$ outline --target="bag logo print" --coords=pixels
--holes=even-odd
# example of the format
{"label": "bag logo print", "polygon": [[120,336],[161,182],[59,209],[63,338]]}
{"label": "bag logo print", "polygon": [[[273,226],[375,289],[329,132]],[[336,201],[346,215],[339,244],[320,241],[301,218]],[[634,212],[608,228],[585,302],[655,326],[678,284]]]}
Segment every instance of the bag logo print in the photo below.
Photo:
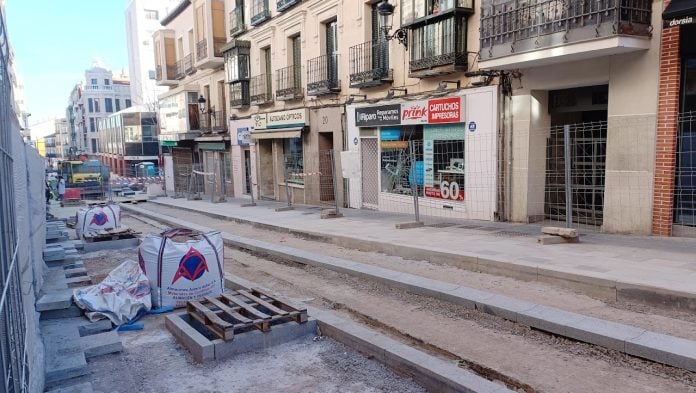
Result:
{"label": "bag logo print", "polygon": [[176,273],[173,279],[172,284],[173,284],[180,278],[184,278],[193,282],[202,276],[204,272],[209,271],[207,263],[205,258],[199,251],[192,247],[182,258]]}
{"label": "bag logo print", "polygon": [[143,273],[147,274],[145,264],[145,262],[141,252],[139,248],[138,253],[138,262],[141,269]]}
{"label": "bag logo print", "polygon": [[105,225],[105,224],[109,222],[107,214],[104,212],[100,212],[95,214],[94,214],[90,223],[90,225],[95,224],[99,226]]}

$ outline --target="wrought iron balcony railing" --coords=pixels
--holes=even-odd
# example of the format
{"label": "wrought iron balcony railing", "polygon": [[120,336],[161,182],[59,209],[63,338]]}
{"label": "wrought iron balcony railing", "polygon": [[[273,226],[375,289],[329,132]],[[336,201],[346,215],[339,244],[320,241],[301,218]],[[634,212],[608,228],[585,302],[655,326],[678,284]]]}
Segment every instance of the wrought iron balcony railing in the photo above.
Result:
{"label": "wrought iron balcony railing", "polygon": [[301,86],[301,67],[295,65],[276,70],[276,100],[290,100],[300,98],[303,96],[303,90]]}
{"label": "wrought iron balcony railing", "polygon": [[651,18],[652,0],[538,0],[534,1],[514,0],[501,1],[497,0],[484,0],[482,7],[480,43],[482,59],[492,58],[580,41],[599,39],[619,35],[649,36],[651,32]]}
{"label": "wrought iron balcony railing", "polygon": [[265,74],[261,74],[250,78],[250,100],[251,104],[256,105],[260,105],[267,104],[273,101],[273,97],[270,82],[270,76]]}
{"label": "wrought iron balcony railing", "polygon": [[184,57],[184,71],[187,75],[191,75],[195,73],[196,72],[196,68],[194,67],[193,58],[192,54],[189,54]]}
{"label": "wrought iron balcony railing", "polygon": [[307,94],[313,96],[318,95],[329,94],[340,91],[340,81],[338,77],[339,54],[330,54],[321,56],[308,60],[308,73]]}
{"label": "wrought iron balcony railing", "polygon": [[268,0],[251,0],[251,13],[250,24],[253,26],[257,25],[271,18]]}
{"label": "wrought iron balcony railing", "polygon": [[185,77],[184,60],[185,59],[180,59],[176,61],[176,68],[175,79],[180,80],[184,78]]}
{"label": "wrought iron balcony railing", "polygon": [[384,83],[392,83],[392,69],[389,68],[389,53],[388,42],[384,40],[375,40],[359,44],[349,48],[350,80],[350,87],[358,88],[374,86]]}
{"label": "wrought iron balcony railing", "polygon": [[466,36],[466,29],[465,16],[453,15],[451,17],[410,29],[411,41],[409,49],[410,55],[410,75],[418,77],[432,76],[466,69],[467,63]]}
{"label": "wrought iron balcony railing", "polygon": [[238,6],[229,13],[230,36],[234,37],[234,36],[239,34],[245,31],[246,27],[244,23],[244,18],[243,7]]}
{"label": "wrought iron balcony railing", "polygon": [[196,57],[197,61],[205,60],[208,56],[207,41],[208,40],[204,39],[197,42],[196,47]]}
{"label": "wrought iron balcony railing", "polygon": [[246,107],[250,105],[250,84],[249,80],[240,80],[229,84],[230,96],[230,104],[231,108],[241,108]]}
{"label": "wrought iron balcony railing", "polygon": [[213,111],[201,114],[199,120],[200,118],[200,130],[203,132],[222,132],[227,131],[226,117],[223,111]]}
{"label": "wrought iron balcony railing", "polygon": [[276,10],[279,12],[283,11],[289,8],[293,5],[299,3],[300,0],[277,0],[276,3]]}

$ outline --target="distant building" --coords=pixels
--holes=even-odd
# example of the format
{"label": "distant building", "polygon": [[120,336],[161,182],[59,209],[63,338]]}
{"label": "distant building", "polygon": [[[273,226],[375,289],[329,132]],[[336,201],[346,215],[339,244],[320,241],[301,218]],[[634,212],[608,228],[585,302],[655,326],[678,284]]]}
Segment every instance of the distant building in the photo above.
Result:
{"label": "distant building", "polygon": [[146,161],[159,166],[158,130],[156,113],[149,111],[143,105],[129,108],[108,116],[99,120],[98,125],[98,156],[101,162],[110,167],[112,172],[124,176],[137,176],[134,166],[139,163]]}
{"label": "distant building", "polygon": [[69,154],[70,138],[68,130],[67,121],[65,118],[59,118],[55,120],[54,124],[55,130],[55,140],[56,158],[63,160],[68,158]]}
{"label": "distant building", "polygon": [[93,155],[98,154],[97,122],[101,119],[121,110],[132,106],[130,91],[130,82],[128,76],[123,72],[117,76],[96,61],[92,67],[85,71],[85,80],[74,87],[70,95],[68,108],[66,114],[71,145],[67,148],[76,154],[81,153]]}
{"label": "distant building", "polygon": [[166,91],[166,87],[157,86],[155,82],[156,72],[154,57],[153,33],[161,27],[159,21],[181,1],[177,0],[129,0],[126,10],[126,29],[127,39],[131,96],[134,105],[147,105],[152,108],[156,104],[158,95]]}

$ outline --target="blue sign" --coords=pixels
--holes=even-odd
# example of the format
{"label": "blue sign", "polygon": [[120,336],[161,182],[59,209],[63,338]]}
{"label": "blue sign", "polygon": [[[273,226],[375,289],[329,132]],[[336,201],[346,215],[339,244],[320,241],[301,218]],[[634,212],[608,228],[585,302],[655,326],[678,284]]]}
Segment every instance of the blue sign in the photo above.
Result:
{"label": "blue sign", "polygon": [[237,139],[238,145],[243,146],[248,146],[250,143],[251,138],[250,135],[250,130],[247,126],[243,128],[238,128],[237,131]]}
{"label": "blue sign", "polygon": [[355,145],[357,146],[359,142],[358,138],[356,136],[353,141],[354,145]]}
{"label": "blue sign", "polygon": [[477,128],[477,126],[476,122],[472,121],[468,123],[468,128],[470,132],[475,132]]}
{"label": "blue sign", "polygon": [[382,141],[396,141],[400,140],[400,129],[392,128],[382,128],[380,131],[380,137]]}

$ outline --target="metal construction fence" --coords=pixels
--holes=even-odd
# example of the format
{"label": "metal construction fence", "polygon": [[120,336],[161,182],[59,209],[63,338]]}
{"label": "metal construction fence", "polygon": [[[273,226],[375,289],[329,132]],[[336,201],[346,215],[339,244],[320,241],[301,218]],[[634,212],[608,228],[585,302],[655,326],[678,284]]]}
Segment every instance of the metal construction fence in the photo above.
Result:
{"label": "metal construction fence", "polygon": [[46,185],[43,170],[43,161],[34,149],[24,144],[14,107],[10,51],[3,11],[0,7],[0,352],[1,392],[24,392],[43,391],[43,349],[38,333],[38,320],[33,305],[41,283],[43,264],[40,251],[45,240],[45,205],[43,196]]}
{"label": "metal construction fence", "polygon": [[[332,148],[327,150],[320,150],[317,154],[287,153],[283,155],[283,184],[286,185],[282,193],[289,206],[295,203],[323,206],[329,207],[339,211],[338,177],[335,152]],[[301,198],[296,196],[300,191],[302,194]]]}
{"label": "metal construction fence", "polygon": [[680,115],[678,120],[679,126],[678,130],[677,143],[674,208],[674,222],[679,225],[690,226],[696,226],[696,112],[685,112]]}

